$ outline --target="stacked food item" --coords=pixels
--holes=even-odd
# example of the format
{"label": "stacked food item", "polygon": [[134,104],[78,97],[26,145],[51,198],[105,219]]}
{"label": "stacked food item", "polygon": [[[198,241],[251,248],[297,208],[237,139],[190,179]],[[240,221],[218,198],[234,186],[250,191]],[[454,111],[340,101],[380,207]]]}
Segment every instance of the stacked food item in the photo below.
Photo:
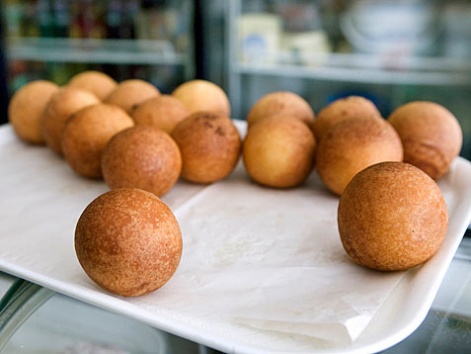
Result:
{"label": "stacked food item", "polygon": [[60,87],[46,80],[30,82],[14,93],[9,108],[10,123],[19,138],[30,145],[45,145],[68,164],[73,171],[84,178],[102,179],[111,189],[90,202],[78,220],[75,232],[75,249],[78,260],[89,277],[106,290],[122,296],[138,296],[159,289],[174,275],[182,256],[183,245],[181,232],[173,211],[160,199],[179,182],[208,185],[224,180],[232,173],[240,160],[250,181],[266,188],[289,189],[303,185],[313,173],[317,174],[329,194],[339,198],[337,221],[340,240],[347,254],[359,265],[382,271],[405,270],[424,263],[438,251],[447,233],[448,221],[447,205],[436,182],[449,171],[461,148],[462,132],[457,120],[449,110],[434,102],[421,101],[411,102],[396,108],[389,117],[383,118],[371,100],[362,97],[352,96],[334,101],[315,114],[309,103],[299,95],[288,91],[270,92],[257,100],[246,117],[246,132],[240,132],[232,118],[228,96],[217,84],[204,80],[191,80],[183,83],[172,92],[165,95],[147,81],[134,79],[117,82],[101,72],[85,71],[71,78],[67,84]]}

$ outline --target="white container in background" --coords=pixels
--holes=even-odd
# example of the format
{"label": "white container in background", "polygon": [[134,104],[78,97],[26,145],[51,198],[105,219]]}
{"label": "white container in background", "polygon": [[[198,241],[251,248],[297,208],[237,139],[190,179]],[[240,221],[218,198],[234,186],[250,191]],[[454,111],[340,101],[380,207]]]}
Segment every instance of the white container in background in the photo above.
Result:
{"label": "white container in background", "polygon": [[321,30],[314,31],[295,33],[286,33],[283,35],[282,46],[284,51],[289,52],[297,59],[299,60],[300,64],[308,66],[318,66],[324,64],[329,54],[332,50],[329,40],[325,32]]}
{"label": "white container in background", "polygon": [[265,13],[249,13],[241,16],[239,20],[240,56],[241,55],[240,59],[245,62],[264,64],[276,63],[280,48],[280,43],[282,28],[282,21],[279,16]]}
{"label": "white container in background", "polygon": [[408,55],[429,53],[434,47],[437,37],[437,15],[436,10],[432,2],[423,0],[379,0],[375,1],[367,0],[352,1],[341,18],[341,28],[344,35],[355,51],[359,52],[386,55]]}

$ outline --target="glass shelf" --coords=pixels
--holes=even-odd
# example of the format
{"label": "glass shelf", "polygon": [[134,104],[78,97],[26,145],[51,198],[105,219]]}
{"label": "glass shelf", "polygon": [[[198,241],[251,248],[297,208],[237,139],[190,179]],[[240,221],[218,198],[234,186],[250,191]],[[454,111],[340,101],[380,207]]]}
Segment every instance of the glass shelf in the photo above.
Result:
{"label": "glass shelf", "polygon": [[176,65],[187,65],[191,59],[189,55],[177,53],[171,43],[167,41],[153,40],[124,40],[82,39],[60,38],[18,38],[10,40],[7,44],[9,60],[20,60],[50,62],[69,62],[92,63],[123,64]]}
{"label": "glass shelf", "polygon": [[[358,91],[367,91],[370,96],[388,97],[388,106],[386,111],[406,100],[432,98],[428,95],[417,96],[416,91],[437,93],[441,101],[446,99],[436,92],[452,89],[466,94],[471,86],[471,64],[468,57],[451,55],[438,40],[429,51],[420,52],[400,46],[392,47],[387,50],[371,51],[367,53],[356,48],[346,37],[341,25],[342,19],[347,10],[343,8],[328,9],[302,1],[292,2],[289,7],[286,3],[276,3],[260,0],[257,6],[251,2],[243,0],[230,0],[227,5],[225,16],[227,23],[226,41],[228,46],[227,83],[229,97],[233,103],[235,116],[244,117],[256,98],[265,92],[283,89],[289,89],[309,99],[311,104],[320,107],[324,106],[330,97],[334,96],[344,88],[358,87]],[[306,20],[301,29],[292,26],[296,19],[317,19],[317,24]],[[454,106],[455,102],[450,103],[446,105]],[[302,11],[307,11],[304,17]],[[260,21],[257,26],[255,20]]]}
{"label": "glass shelf", "polygon": [[271,75],[323,80],[356,82],[376,84],[417,85],[461,85],[465,86],[471,84],[471,65],[467,62],[458,59],[434,57],[410,57],[400,58],[363,54],[332,54],[306,57],[301,59],[308,64],[302,64],[296,59],[282,59],[291,56],[283,53],[272,63],[254,63],[241,61],[233,63],[233,71],[242,74]]}

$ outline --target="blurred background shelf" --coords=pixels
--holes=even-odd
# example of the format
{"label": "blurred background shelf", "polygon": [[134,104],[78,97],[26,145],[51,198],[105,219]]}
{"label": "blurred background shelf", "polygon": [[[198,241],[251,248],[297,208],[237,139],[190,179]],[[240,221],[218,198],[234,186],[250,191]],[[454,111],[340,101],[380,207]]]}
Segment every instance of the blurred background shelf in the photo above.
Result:
{"label": "blurred background shelf", "polygon": [[419,100],[434,101],[450,109],[460,122],[464,137],[462,156],[471,159],[471,122],[468,103],[471,96],[471,26],[468,21],[471,14],[471,2],[458,0],[444,1],[432,1],[422,0],[402,1],[334,0],[326,1],[231,0],[226,3],[224,15],[226,28],[225,42],[227,53],[226,67],[227,74],[226,87],[232,104],[234,117],[245,118],[252,105],[267,92],[284,90],[296,92],[308,101],[316,112],[334,100],[351,95],[363,96],[373,101],[385,118],[398,106],[410,101]]}
{"label": "blurred background shelf", "polygon": [[105,72],[118,81],[133,78],[143,79],[151,82],[163,92],[169,92],[183,81],[194,78],[196,70],[194,44],[195,39],[194,28],[194,0],[157,1],[151,0],[78,0],[73,2],[64,0],[7,0],[2,2],[3,44],[7,65],[8,83],[10,94],[29,81],[39,79],[47,79],[63,85],[74,75],[85,70],[97,70]]}
{"label": "blurred background shelf", "polygon": [[435,58],[409,57],[401,62],[390,61],[388,57],[360,54],[327,54],[304,59],[312,61],[313,65],[305,65],[291,61],[279,60],[280,64],[261,64],[242,62],[235,63],[231,70],[239,74],[262,75],[272,75],[296,78],[314,79],[375,84],[414,85],[439,85],[466,86],[471,85],[471,64],[467,61],[451,58]]}
{"label": "blurred background shelf", "polygon": [[138,64],[157,65],[161,64],[172,65],[190,65],[188,61],[191,57],[186,56],[181,53],[177,53],[173,46],[170,42],[162,40],[93,39],[91,38],[82,39],[72,38],[17,38],[7,43],[8,52],[10,60],[23,60],[32,61],[55,62],[59,61],[64,62],[98,63],[119,64]]}

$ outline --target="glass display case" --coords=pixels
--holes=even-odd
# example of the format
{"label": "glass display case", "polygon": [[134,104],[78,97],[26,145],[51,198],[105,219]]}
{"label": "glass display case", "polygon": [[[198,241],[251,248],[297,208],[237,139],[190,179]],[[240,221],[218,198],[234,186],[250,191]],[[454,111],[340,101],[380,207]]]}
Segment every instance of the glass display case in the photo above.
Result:
{"label": "glass display case", "polygon": [[[141,78],[151,81],[165,93],[183,81],[193,78],[199,64],[205,77],[221,84],[229,95],[234,118],[244,119],[251,105],[265,93],[277,90],[288,90],[302,94],[317,111],[336,98],[353,94],[365,96],[373,101],[385,117],[397,106],[407,101],[423,99],[436,101],[449,108],[459,118],[464,134],[462,156],[471,160],[471,109],[468,102],[471,97],[471,34],[467,20],[471,12],[471,3],[464,1],[394,1],[394,10],[390,1],[294,0],[210,0],[205,2],[188,0],[168,1],[81,0],[74,2],[59,0],[7,0],[0,5],[7,24],[5,45],[11,91],[34,78],[48,78],[61,84],[74,74],[84,69],[97,69],[108,73],[116,79]],[[217,354],[222,352],[197,342],[156,328],[137,319],[84,302],[0,271],[0,353],[153,353]],[[427,317],[410,336],[381,353],[426,353],[466,352],[471,346],[471,232],[469,228],[448,270]],[[397,16],[407,19],[416,28],[393,28]],[[199,11],[202,33],[192,33],[195,9]],[[197,63],[194,42],[196,36],[203,36],[199,56],[201,62]],[[377,23],[391,23],[393,32],[383,33]]]}
{"label": "glass display case", "polygon": [[1,272],[0,277],[0,288],[4,294],[1,301],[0,318],[0,353],[106,353],[113,354],[136,353],[159,353],[163,354],[180,353],[197,354],[201,352],[198,344],[156,329],[136,320],[109,312],[22,280],[13,278]]}
{"label": "glass display case", "polygon": [[467,17],[471,12],[471,3],[464,1],[357,1],[307,1],[259,0],[255,1],[231,0],[227,7],[226,17],[228,25],[227,37],[228,49],[228,92],[235,108],[234,116],[243,119],[253,103],[265,93],[278,90],[287,90],[299,93],[311,104],[316,112],[336,98],[354,94],[367,97],[376,104],[385,118],[394,108],[403,103],[415,100],[430,100],[442,104],[453,112],[460,122],[464,133],[462,156],[471,159],[471,122],[468,101],[471,96],[471,39]]}
{"label": "glass display case", "polygon": [[183,81],[194,77],[193,19],[194,9],[192,0],[164,1],[83,0],[71,2],[62,0],[8,0],[2,4],[5,26],[5,49],[7,54],[10,90],[14,91],[25,83],[33,79],[49,79],[59,84],[63,84],[73,75],[88,68],[103,71],[119,81],[130,78],[138,78],[148,80],[165,92],[169,91]]}

